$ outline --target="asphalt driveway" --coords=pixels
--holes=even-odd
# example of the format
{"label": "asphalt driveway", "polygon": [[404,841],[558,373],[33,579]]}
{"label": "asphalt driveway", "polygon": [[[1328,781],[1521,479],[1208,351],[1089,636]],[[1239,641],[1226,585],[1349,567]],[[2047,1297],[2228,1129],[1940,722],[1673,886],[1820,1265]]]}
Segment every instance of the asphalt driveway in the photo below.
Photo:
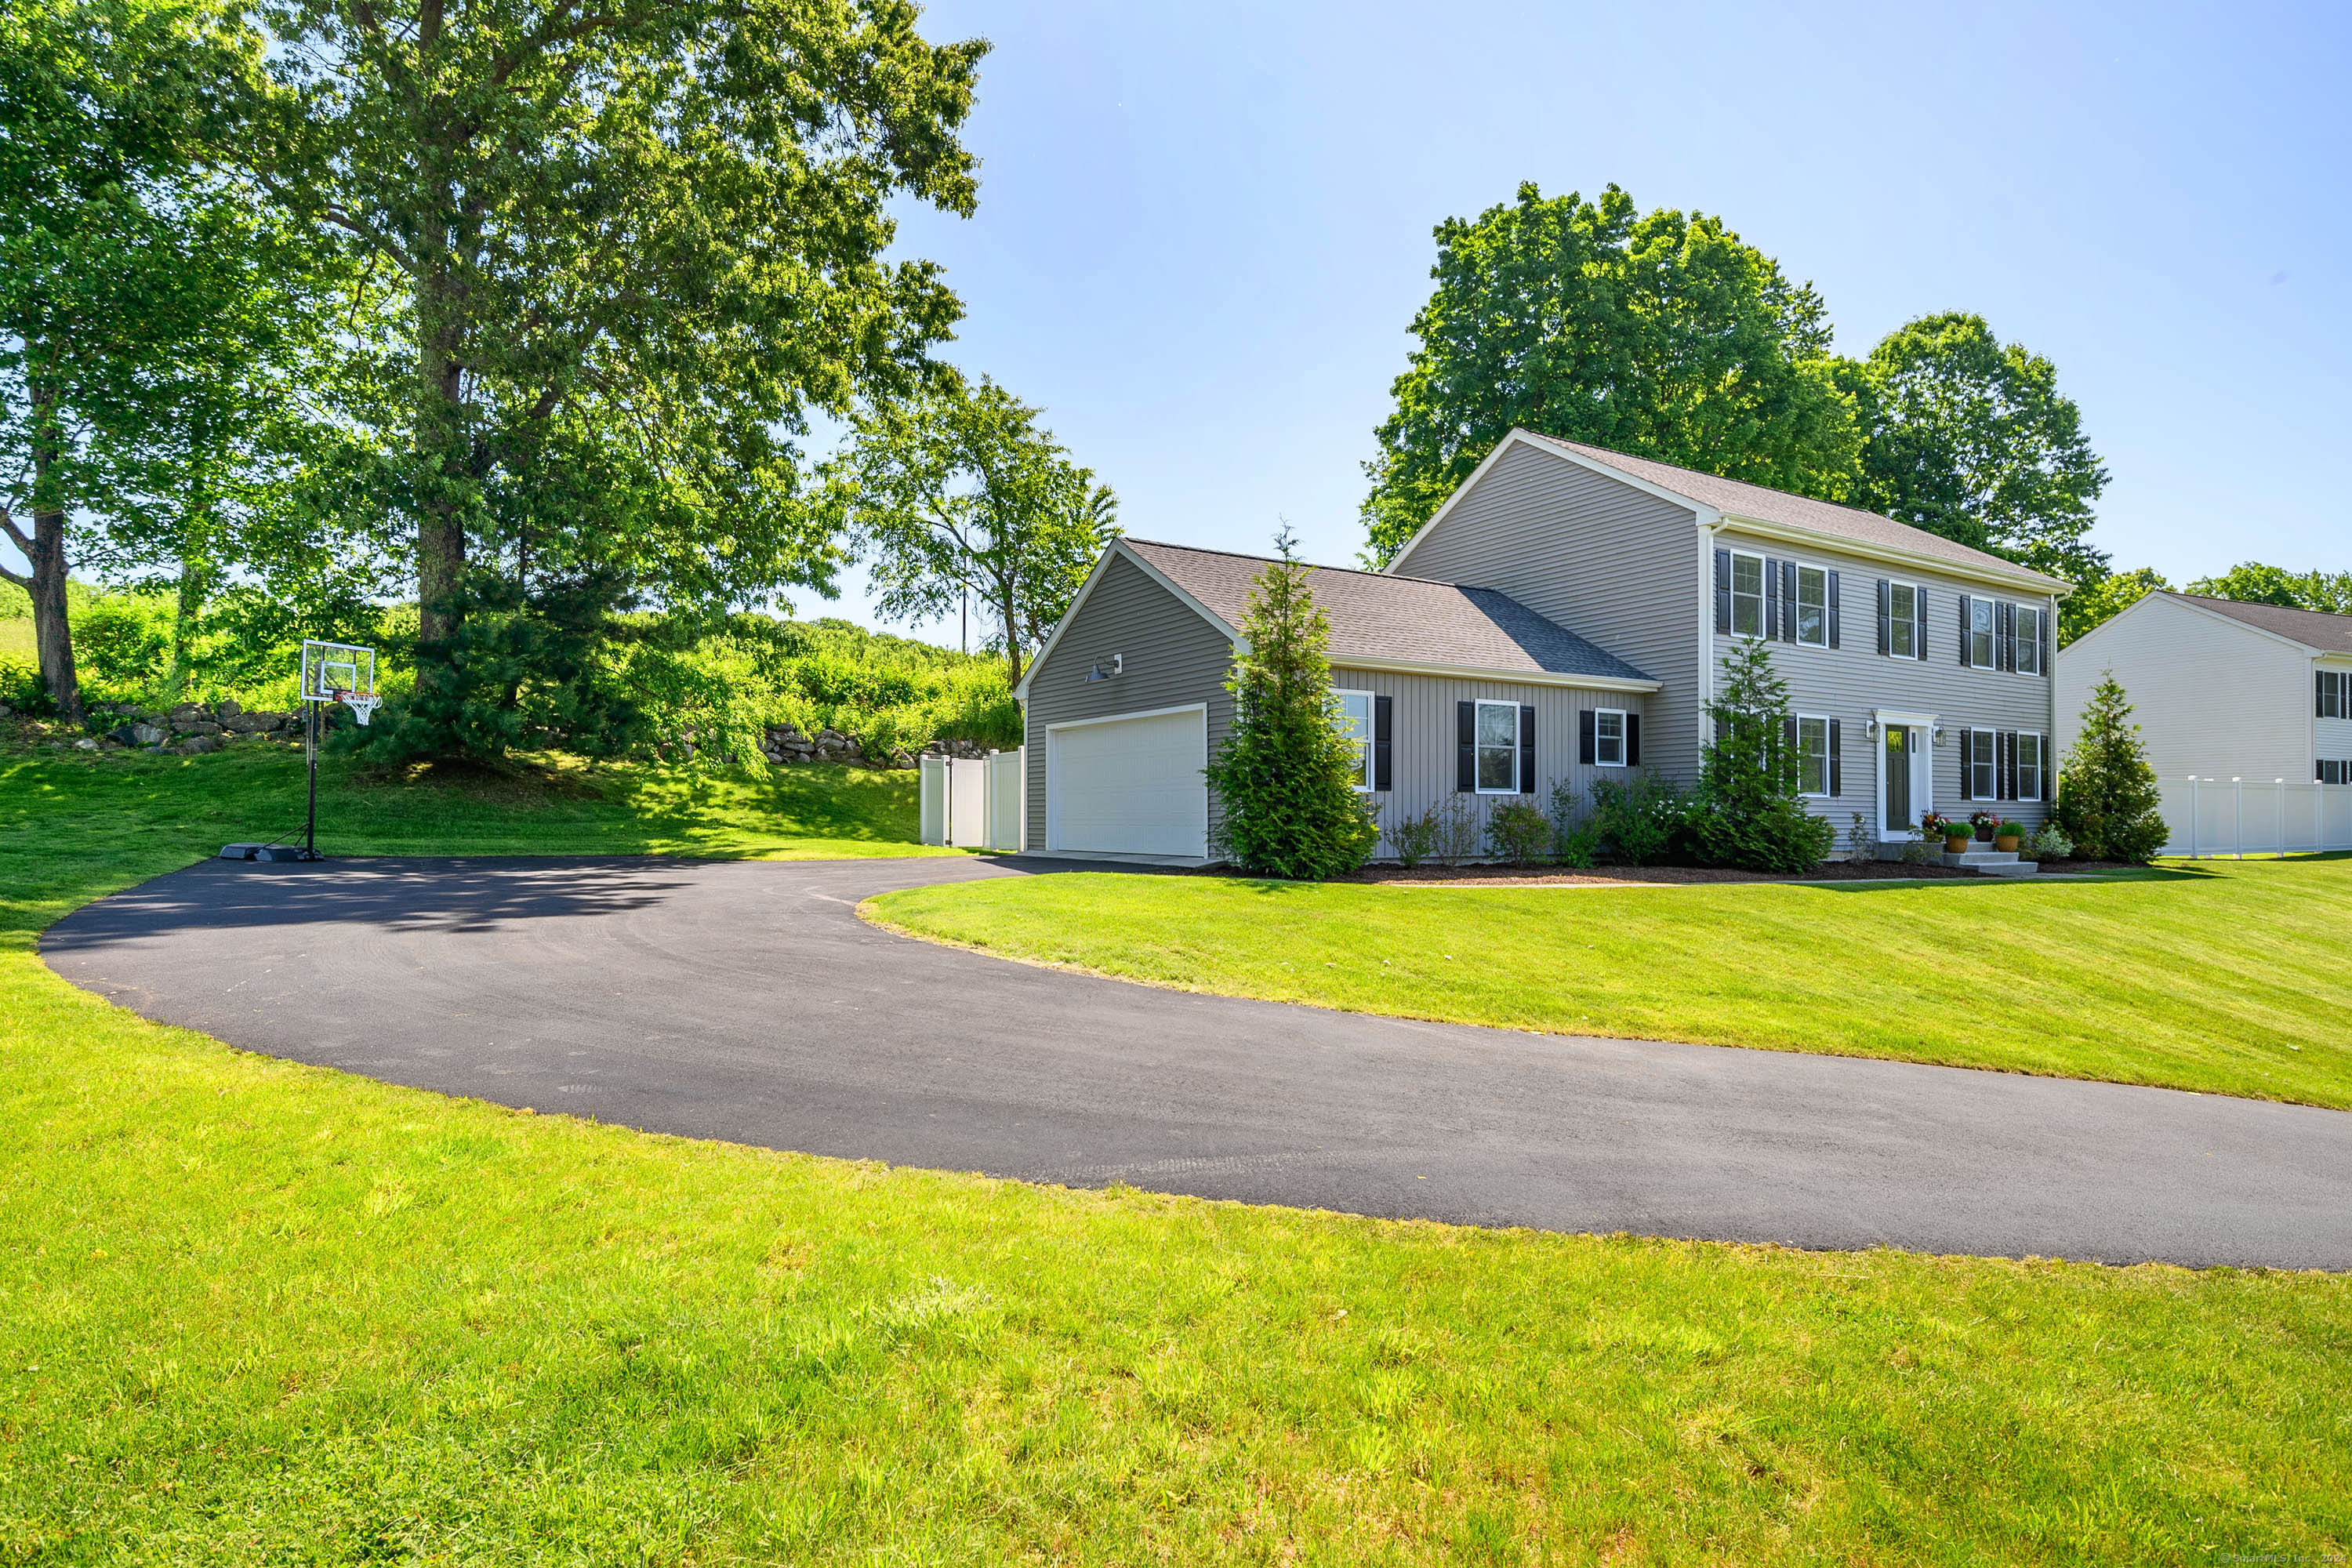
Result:
{"label": "asphalt driveway", "polygon": [[854,918],[861,898],[921,882],[1040,873],[1044,865],[956,859],[700,863],[649,859],[357,859],[303,866],[207,862],[84,908],[47,932],[41,952],[60,975],[152,1018],[200,1029],[242,1047],[430,1089],[673,1133],[1046,1182],[1137,1186],[1213,1197],[1467,1223],[1849,1247],[2345,1269],[2352,1267],[2352,1114],[2209,1096],[1887,1062],[1440,1026],[1160,990],[1045,970],[893,937]]}

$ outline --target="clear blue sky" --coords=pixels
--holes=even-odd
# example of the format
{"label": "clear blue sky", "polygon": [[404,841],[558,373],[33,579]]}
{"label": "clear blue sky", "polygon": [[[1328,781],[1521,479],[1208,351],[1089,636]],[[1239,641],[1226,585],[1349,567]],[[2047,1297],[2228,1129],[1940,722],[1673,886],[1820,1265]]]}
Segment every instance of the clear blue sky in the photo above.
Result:
{"label": "clear blue sky", "polygon": [[[1509,200],[1522,180],[1555,194],[1622,184],[1639,204],[1712,212],[1824,295],[1843,352],[1859,354],[1910,316],[1958,307],[2053,360],[2112,475],[2095,538],[2124,567],[2152,563],[2178,583],[2244,559],[2352,570],[2344,471],[2352,412],[2351,11],[2341,7],[2002,7],[1520,6],[935,3],[925,13],[928,36],[990,38],[969,143],[984,162],[976,218],[908,211],[900,248],[942,261],[969,313],[948,356],[1044,406],[1056,434],[1119,491],[1127,531],[1147,537],[1261,551],[1284,515],[1313,560],[1345,563],[1360,549],[1361,465],[1429,285],[1434,224]],[[837,605],[799,609],[869,619],[856,583]]]}

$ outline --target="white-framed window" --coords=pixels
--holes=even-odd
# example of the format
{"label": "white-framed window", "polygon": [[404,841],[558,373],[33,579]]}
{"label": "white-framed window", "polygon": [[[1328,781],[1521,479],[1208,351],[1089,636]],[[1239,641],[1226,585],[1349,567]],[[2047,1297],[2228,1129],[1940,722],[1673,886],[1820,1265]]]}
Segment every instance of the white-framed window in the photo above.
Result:
{"label": "white-framed window", "polygon": [[1772,635],[1765,621],[1765,562],[1763,557],[1735,552],[1731,553],[1731,630],[1735,636],[1761,637]]}
{"label": "white-framed window", "polygon": [[1992,600],[1971,597],[1969,601],[1969,663],[1973,668],[1995,668],[1996,626],[1996,604]]}
{"label": "white-framed window", "polygon": [[1373,739],[1374,694],[1370,692],[1334,688],[1332,693],[1340,711],[1338,725],[1341,732],[1356,744],[1357,762],[1353,785],[1359,792],[1369,791],[1372,786],[1371,752]]}
{"label": "white-framed window", "polygon": [[1476,794],[1485,795],[1515,795],[1519,793],[1518,741],[1520,709],[1517,702],[1479,700],[1476,704],[1475,734]]}
{"label": "white-framed window", "polygon": [[1595,761],[1597,765],[1607,767],[1622,767],[1626,765],[1626,715],[1623,710],[1595,710]]}
{"label": "white-framed window", "polygon": [[1796,588],[1796,640],[1800,645],[1828,647],[1828,571],[1823,568],[1799,565],[1795,568]]}
{"label": "white-framed window", "polygon": [[1922,618],[1920,601],[1923,591],[1914,584],[1891,584],[1890,590],[1889,652],[1893,657],[1914,658],[1918,657],[1918,628]]}
{"label": "white-framed window", "polygon": [[1992,800],[1998,798],[1998,731],[1979,729],[1967,731],[1968,746],[1962,763],[1969,769],[1969,797],[1975,800]]}
{"label": "white-framed window", "polygon": [[2016,734],[2016,798],[2021,801],[2040,801],[2042,794],[2041,786],[2044,751],[2044,737],[2039,732],[2021,731]]}
{"label": "white-framed window", "polygon": [[2042,674],[2041,655],[2042,622],[2045,612],[2036,607],[2020,605],[2014,607],[2015,670],[2021,673]]}
{"label": "white-framed window", "polygon": [[2323,718],[2352,718],[2352,670],[2321,669],[2315,672],[2316,681],[2315,716]]}
{"label": "white-framed window", "polygon": [[1829,721],[1826,717],[1800,715],[1796,719],[1799,789],[1801,795],[1825,797],[1830,792]]}

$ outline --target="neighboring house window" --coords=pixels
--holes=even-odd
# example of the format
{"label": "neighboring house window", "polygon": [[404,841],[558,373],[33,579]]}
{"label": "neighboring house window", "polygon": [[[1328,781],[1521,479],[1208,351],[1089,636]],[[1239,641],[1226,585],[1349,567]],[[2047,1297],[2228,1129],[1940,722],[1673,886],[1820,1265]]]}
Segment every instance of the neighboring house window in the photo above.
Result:
{"label": "neighboring house window", "polygon": [[1799,715],[1796,720],[1798,772],[1800,794],[1810,795],[1827,796],[1831,792],[1830,765],[1830,721],[1827,718]]}
{"label": "neighboring house window", "polygon": [[1800,565],[1795,570],[1796,592],[1796,641],[1804,646],[1829,647],[1829,573],[1824,569]]}
{"label": "neighboring house window", "polygon": [[2318,778],[2319,783],[2339,784],[2352,782],[2352,761],[2330,759],[2317,762]]}
{"label": "neighboring house window", "polygon": [[1765,561],[1760,557],[1734,552],[1731,557],[1731,630],[1735,636],[1761,637],[1769,635],[1765,621]]}
{"label": "neighboring house window", "polygon": [[1351,783],[1358,791],[1369,791],[1372,786],[1371,765],[1374,697],[1371,692],[1335,689],[1333,694],[1342,712],[1338,727],[1357,747],[1357,762]]}
{"label": "neighboring house window", "polygon": [[1626,716],[1623,710],[1595,710],[1595,763],[1601,766],[1624,766],[1626,763]]}
{"label": "neighboring house window", "polygon": [[1987,730],[1971,730],[1964,732],[1968,747],[1962,762],[1969,771],[1967,798],[1978,800],[1998,799],[1998,731]]}
{"label": "neighboring house window", "polygon": [[1965,596],[1961,602],[1966,619],[1965,625],[1967,664],[1973,668],[1995,668],[1996,631],[1996,605],[1992,600]]}
{"label": "neighboring house window", "polygon": [[2352,671],[2323,669],[2316,672],[2316,716],[2324,718],[2352,718]]}
{"label": "neighboring house window", "polygon": [[1476,701],[1475,731],[1475,770],[1476,794],[1518,794],[1520,706],[1515,702],[1482,700]]}
{"label": "neighboring house window", "polygon": [[1923,591],[1915,584],[1895,584],[1889,586],[1888,651],[1895,658],[1917,658],[1919,651],[1917,640],[1920,624],[1924,619],[1921,602]]}
{"label": "neighboring house window", "polygon": [[2014,668],[2020,673],[2042,673],[2042,626],[2044,611],[2019,605],[2014,611],[2015,659]]}
{"label": "neighboring house window", "polygon": [[2015,738],[2015,798],[2021,801],[2036,801],[2040,800],[2044,737],[2037,732],[2020,731]]}

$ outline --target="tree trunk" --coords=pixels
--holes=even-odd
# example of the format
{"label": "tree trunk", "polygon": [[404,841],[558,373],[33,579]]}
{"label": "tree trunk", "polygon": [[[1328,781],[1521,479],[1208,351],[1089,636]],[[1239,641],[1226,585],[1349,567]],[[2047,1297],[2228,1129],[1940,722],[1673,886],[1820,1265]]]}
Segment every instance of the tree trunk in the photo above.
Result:
{"label": "tree trunk", "polygon": [[455,355],[458,329],[448,296],[453,286],[445,276],[420,282],[417,297],[421,386],[416,434],[422,496],[418,524],[417,562],[421,640],[428,645],[445,642],[460,628],[464,616],[452,602],[463,585],[466,560],[464,502],[460,491],[468,469],[460,403],[462,367]]}
{"label": "tree trunk", "polygon": [[1010,582],[1000,580],[998,598],[1003,622],[1009,673],[1009,686],[1018,686],[1023,671],[1022,640],[1015,612],[1016,608],[1014,591]]}
{"label": "tree trunk", "polygon": [[75,665],[68,615],[66,538],[67,514],[59,500],[58,451],[54,425],[55,392],[37,384],[33,391],[33,534],[28,553],[31,581],[29,588],[40,672],[58,715],[70,724],[80,725],[86,718]]}

